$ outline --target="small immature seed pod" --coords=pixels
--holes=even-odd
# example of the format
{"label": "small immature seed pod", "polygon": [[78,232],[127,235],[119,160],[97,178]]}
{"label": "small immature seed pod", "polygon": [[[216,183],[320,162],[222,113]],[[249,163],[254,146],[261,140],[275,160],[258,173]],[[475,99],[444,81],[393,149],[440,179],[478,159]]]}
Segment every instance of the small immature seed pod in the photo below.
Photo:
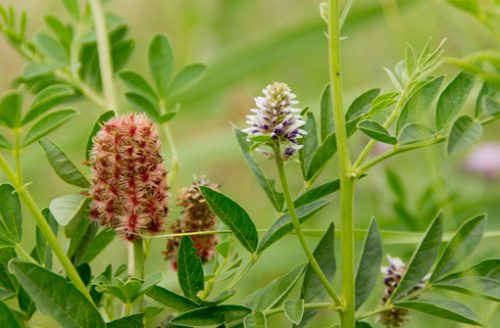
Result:
{"label": "small immature seed pod", "polygon": [[[216,226],[216,217],[204,199],[198,187],[205,186],[218,190],[219,184],[212,184],[203,176],[199,179],[194,181],[190,187],[182,189],[181,194],[178,199],[178,205],[183,207],[182,218],[173,223],[170,230],[173,233],[194,232],[215,230]],[[191,238],[199,256],[203,263],[207,262],[212,258],[215,251],[215,247],[218,243],[218,237],[214,234],[208,235],[193,235]],[[164,253],[166,259],[171,261],[173,268],[176,269],[177,265],[177,259],[178,249],[180,241],[180,237],[175,237],[168,240],[166,249]]]}
{"label": "small immature seed pod", "polygon": [[[382,298],[382,304],[385,304],[390,298],[396,289],[406,272],[407,268],[405,263],[400,258],[388,256],[389,263],[389,267],[382,267],[381,271],[384,275],[384,283],[385,287],[384,294]],[[408,310],[399,308],[394,308],[384,312],[382,312],[379,317],[379,322],[390,328],[399,328],[404,326],[408,320]],[[410,291],[410,293],[423,288],[425,282],[428,278],[426,277]]]}
{"label": "small immature seed pod", "polygon": [[114,118],[105,123],[95,137],[90,159],[92,186],[90,190],[91,203],[90,208],[90,217],[103,225],[117,230],[128,240],[135,240],[140,234],[155,233],[163,230],[163,223],[168,213],[167,200],[168,196],[167,173],[162,164],[163,160],[160,151],[161,146],[157,130],[152,121],[142,114],[130,114]]}
{"label": "small immature seed pod", "polygon": [[250,110],[255,114],[247,116],[247,123],[251,126],[244,130],[250,137],[255,137],[260,136],[269,137],[271,141],[266,143],[269,145],[276,143],[280,144],[284,146],[283,156],[287,158],[291,157],[302,146],[298,144],[298,140],[307,133],[299,128],[305,124],[300,114],[301,110],[294,107],[298,102],[296,96],[286,84],[281,82],[275,82],[263,89],[264,97],[256,97],[255,101],[257,108]]}

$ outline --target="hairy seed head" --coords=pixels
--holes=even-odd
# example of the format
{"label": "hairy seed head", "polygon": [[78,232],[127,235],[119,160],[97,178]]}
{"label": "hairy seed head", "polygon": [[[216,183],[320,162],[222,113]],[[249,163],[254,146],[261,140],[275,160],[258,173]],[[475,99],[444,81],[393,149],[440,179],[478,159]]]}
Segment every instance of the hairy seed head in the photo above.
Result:
{"label": "hairy seed head", "polygon": [[[215,215],[211,210],[200,192],[200,186],[207,186],[216,190],[219,188],[219,184],[212,184],[203,176],[199,179],[195,179],[190,187],[181,189],[181,194],[178,198],[178,205],[183,207],[182,217],[173,224],[170,229],[174,233],[194,232],[215,230],[216,226],[216,219]],[[198,235],[190,236],[199,256],[203,263],[209,261],[214,255],[215,247],[218,243],[218,237],[214,234],[208,235]],[[178,249],[180,241],[180,237],[173,237],[167,241],[167,246],[164,252],[165,258],[171,262],[175,270],[177,266],[177,259]]]}
{"label": "hairy seed head", "polygon": [[168,213],[167,200],[168,196],[167,173],[162,164],[163,160],[160,151],[161,146],[157,130],[152,121],[142,114],[129,114],[113,118],[104,124],[95,137],[90,159],[92,186],[90,190],[91,203],[90,212],[90,217],[103,225],[118,230],[127,240],[135,240],[139,234],[150,233],[156,233],[163,230],[163,223]]}

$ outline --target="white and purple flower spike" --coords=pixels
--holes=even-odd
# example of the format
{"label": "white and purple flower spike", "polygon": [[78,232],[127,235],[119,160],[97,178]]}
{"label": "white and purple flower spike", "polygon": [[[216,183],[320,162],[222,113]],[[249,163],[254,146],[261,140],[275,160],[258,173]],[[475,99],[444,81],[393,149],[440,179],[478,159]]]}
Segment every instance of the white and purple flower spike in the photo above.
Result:
{"label": "white and purple flower spike", "polygon": [[281,82],[275,82],[265,87],[263,90],[264,97],[255,97],[256,108],[251,109],[252,115],[247,116],[247,123],[251,126],[242,131],[248,134],[249,140],[253,141],[251,137],[259,137],[257,136],[269,137],[269,141],[261,142],[264,144],[279,144],[283,146],[283,154],[284,158],[289,158],[295,154],[297,150],[303,146],[297,141],[307,133],[300,128],[305,124],[300,114],[301,109],[293,107],[300,102],[295,100],[296,96],[286,84]]}

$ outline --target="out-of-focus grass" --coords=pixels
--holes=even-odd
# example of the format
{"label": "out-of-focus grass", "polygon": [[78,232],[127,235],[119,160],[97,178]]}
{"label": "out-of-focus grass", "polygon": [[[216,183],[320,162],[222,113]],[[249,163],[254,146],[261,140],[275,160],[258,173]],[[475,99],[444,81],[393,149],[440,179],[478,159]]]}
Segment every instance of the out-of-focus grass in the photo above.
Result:
{"label": "out-of-focus grass", "polygon": [[[172,124],[182,164],[179,177],[172,189],[173,197],[181,186],[189,185],[192,175],[204,174],[223,185],[223,192],[238,201],[250,214],[259,228],[268,228],[276,217],[272,208],[247,168],[232,135],[232,124],[244,127],[244,117],[253,104],[253,99],[267,83],[277,80],[288,82],[297,94],[302,106],[310,106],[313,112],[318,112],[319,96],[328,78],[325,28],[318,14],[319,1],[261,0],[257,1],[229,0],[208,1],[194,0],[146,1],[109,1],[108,9],[116,12],[130,23],[130,33],[136,40],[136,50],[127,67],[142,72],[146,71],[146,48],[152,34],[162,32],[168,35],[173,44],[176,67],[195,61],[206,63],[209,68],[205,77],[195,89],[178,97],[184,102],[181,111]],[[475,50],[496,46],[495,40],[476,21],[441,1],[391,0],[356,1],[343,31],[348,38],[343,42],[344,87],[347,104],[357,95],[371,87],[380,87],[389,91],[390,85],[381,67],[391,67],[402,57],[405,40],[420,48],[430,35],[437,42],[444,37],[448,38],[445,48],[447,56],[461,56]],[[456,197],[446,206],[446,228],[451,230],[468,217],[482,210],[490,214],[489,229],[500,229],[500,184],[465,174],[461,168],[464,154],[450,159],[445,156],[442,146],[402,155],[386,163],[401,175],[413,208],[417,212],[415,201],[430,183],[443,195],[456,193]],[[359,185],[356,203],[356,227],[365,228],[371,215],[376,216],[383,229],[400,230],[407,229],[391,208],[393,197],[387,186],[382,167],[376,167]],[[290,236],[270,248],[238,288],[237,299],[306,260],[295,239]],[[23,154],[23,166],[29,186],[41,206],[47,206],[51,198],[76,191],[58,179],[47,163],[41,149],[33,144]],[[79,117],[51,136],[77,163],[82,162],[86,137],[100,110],[87,101],[73,104],[81,111]],[[40,29],[45,15],[51,14],[69,19],[59,1],[21,0],[0,0],[0,4],[10,4],[28,11],[30,34]],[[10,81],[20,73],[23,62],[1,39],[0,44],[0,91],[8,90]],[[165,240],[153,240],[147,266],[147,273],[164,271],[169,286],[176,287],[176,277],[160,256]],[[126,260],[126,246],[118,239],[95,262],[97,272],[111,261],[115,267]],[[324,228],[332,217],[338,225],[336,197],[330,205],[305,226],[309,228]],[[441,327],[445,321],[416,314],[408,327]],[[290,163],[288,170],[294,192],[299,192],[302,183],[298,166]],[[483,243],[475,258],[498,255],[494,240]],[[410,246],[385,246],[385,252],[409,258]],[[27,248],[33,245],[34,228],[26,212],[25,225]],[[489,126],[485,132],[485,139],[500,140],[496,126]],[[489,303],[475,301],[474,305],[482,315],[491,310]],[[334,160],[320,179],[333,178],[336,174]],[[267,175],[275,176],[273,164],[260,157]],[[353,155],[357,152],[364,138],[352,138]],[[270,320],[270,327],[282,326],[284,322],[280,315]],[[324,316],[319,316],[312,325],[322,328]],[[452,74],[456,71],[453,67],[443,66],[441,71]],[[374,305],[378,302],[373,296],[369,305]],[[472,98],[466,106],[472,111]],[[312,246],[318,238],[309,238]],[[168,219],[174,221],[176,212]]]}

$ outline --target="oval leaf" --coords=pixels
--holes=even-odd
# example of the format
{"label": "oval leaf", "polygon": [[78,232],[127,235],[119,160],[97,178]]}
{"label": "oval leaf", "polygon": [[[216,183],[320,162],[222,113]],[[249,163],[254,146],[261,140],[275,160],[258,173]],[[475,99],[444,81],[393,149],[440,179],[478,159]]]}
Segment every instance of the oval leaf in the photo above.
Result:
{"label": "oval leaf", "polygon": [[140,328],[144,327],[143,320],[143,314],[136,314],[130,316],[124,317],[107,323],[106,326],[108,328]]}
{"label": "oval leaf", "polygon": [[429,271],[437,257],[443,233],[442,218],[441,212],[429,227],[420,243],[414,253],[409,263],[408,268],[405,274],[402,278],[399,284],[393,293],[391,297],[392,300],[397,300],[405,295],[413,289],[424,277]]}
{"label": "oval leaf", "polygon": [[18,126],[20,121],[21,115],[22,98],[18,92],[11,92],[4,95],[0,100],[0,123],[10,128],[14,128]]}
{"label": "oval leaf", "polygon": [[285,316],[293,323],[298,325],[301,321],[304,313],[304,301],[305,300],[301,299],[299,300],[288,300],[283,304],[284,312]]}
{"label": "oval leaf", "polygon": [[464,278],[459,278],[436,283],[432,285],[434,286],[451,290],[459,292],[466,294],[479,295],[495,301],[500,302],[500,281],[493,279],[485,277],[462,277]]}
{"label": "oval leaf", "polygon": [[22,236],[22,215],[19,197],[13,186],[9,184],[2,184],[0,187],[0,213],[2,217],[2,224],[0,226],[0,238],[15,243],[20,243]]}
{"label": "oval leaf", "polygon": [[284,275],[274,280],[264,287],[254,292],[245,299],[244,304],[256,311],[264,311],[276,306],[282,302],[284,298],[289,293],[304,271],[306,265],[301,265]]}
{"label": "oval leaf", "polygon": [[275,186],[275,181],[266,177],[262,171],[259,165],[255,160],[250,153],[250,144],[247,140],[247,134],[238,129],[234,129],[234,133],[238,143],[247,163],[255,177],[257,178],[257,181],[266,194],[268,198],[275,207],[277,211],[282,211],[284,203],[284,199],[283,194],[276,191]]}
{"label": "oval leaf", "polygon": [[118,73],[118,78],[129,88],[135,92],[140,94],[144,96],[150,97],[152,99],[157,99],[157,95],[147,81],[140,75],[134,72],[130,71],[122,71]]}
{"label": "oval leaf", "polygon": [[154,36],[149,45],[148,58],[150,72],[155,82],[160,95],[163,98],[167,96],[168,82],[171,76],[173,68],[173,55],[170,43],[167,37],[162,34],[158,34]]}
{"label": "oval leaf", "polygon": [[201,186],[200,190],[208,204],[214,212],[233,232],[237,238],[247,250],[253,253],[256,250],[258,242],[258,236],[256,228],[253,222],[243,208],[242,208],[235,202],[226,196],[205,186]]}
{"label": "oval leaf", "polygon": [[251,312],[251,310],[245,307],[238,305],[220,305],[218,306],[213,306],[195,309],[181,314],[169,321],[170,323],[181,326],[194,327],[216,325],[227,323],[243,318]]}
{"label": "oval leaf", "polygon": [[2,301],[0,301],[0,324],[2,327],[17,328],[21,328],[25,327],[22,320],[19,320],[23,318],[21,317],[20,317]]}
{"label": "oval leaf", "polygon": [[440,96],[437,104],[436,113],[436,126],[437,130],[441,130],[455,118],[458,114],[463,106],[474,84],[474,76],[466,72],[462,71],[450,82]]}
{"label": "oval leaf", "polygon": [[48,138],[42,138],[39,142],[45,152],[47,158],[50,164],[58,176],[63,180],[68,183],[82,188],[86,188],[90,187],[90,184],[83,174],[81,173],[66,155],[63,151]]}
{"label": "oval leaf", "polygon": [[27,132],[23,139],[22,138],[21,146],[24,147],[38,140],[49,133],[56,129],[67,121],[77,113],[74,109],[64,109],[49,114],[43,117],[34,124]]}
{"label": "oval leaf", "polygon": [[165,306],[172,310],[176,312],[183,312],[191,310],[197,308],[199,305],[189,299],[175,293],[169,290],[162,287],[154,286],[150,290],[146,292],[146,295]]}
{"label": "oval leaf", "polygon": [[483,130],[482,125],[470,117],[465,115],[458,118],[454,123],[450,132],[448,143],[448,154],[453,154],[464,150],[473,144],[479,139],[481,135]]}
{"label": "oval leaf", "polygon": [[177,73],[168,87],[168,96],[176,95],[175,94],[188,88],[197,82],[202,77],[206,70],[206,66],[202,64],[197,63],[195,64],[191,64],[184,67],[181,71]]}
{"label": "oval leaf", "polygon": [[191,238],[187,236],[183,236],[181,240],[178,253],[177,268],[177,274],[180,286],[183,291],[185,296],[192,300],[198,300],[197,293],[204,289],[204,274],[201,260],[197,254],[197,250],[193,245]]}
{"label": "oval leaf", "polygon": [[299,156],[301,164],[302,171],[304,178],[305,178],[311,162],[315,152],[318,146],[318,140],[316,120],[315,119],[313,113],[309,112],[308,111],[307,116],[306,124],[302,126],[302,130],[306,131],[306,135],[303,138],[299,139],[302,146],[299,150]]}
{"label": "oval leaf", "polygon": [[370,120],[365,120],[358,123],[358,129],[359,129],[371,138],[384,143],[391,144],[396,144],[397,142],[396,137],[391,136],[389,132],[381,125],[378,122]]}
{"label": "oval leaf", "polygon": [[333,133],[334,129],[333,112],[332,98],[331,93],[331,88],[329,84],[325,86],[325,87],[321,97],[320,106],[320,114],[321,121],[320,119],[321,124],[320,128],[321,140],[325,141],[326,138]]}
{"label": "oval leaf", "polygon": [[315,201],[333,193],[340,189],[340,180],[337,179],[332,181],[326,182],[318,186],[307,189],[300,193],[298,197],[294,201],[294,206],[297,208],[302,206],[307,205]]}
{"label": "oval leaf", "polygon": [[[323,272],[329,281],[332,281],[336,271],[336,263],[334,249],[334,224],[332,222],[320,241],[318,243],[313,253],[314,256]],[[308,303],[318,299],[324,299],[326,295],[326,290],[313,269],[310,265],[308,265],[305,272],[300,295],[301,299]],[[305,327],[310,320],[315,316],[318,310],[312,309],[307,309],[304,312],[298,327]]]}
{"label": "oval leaf", "polygon": [[[294,230],[289,214],[285,214],[276,221],[267,232],[264,236],[259,244],[257,252],[259,254],[263,252],[267,248],[273,244],[286,235]],[[328,205],[328,201],[319,201],[303,206],[296,209],[297,215],[301,224],[306,221],[310,218],[316,213],[327,205]]]}
{"label": "oval leaf", "polygon": [[418,300],[414,300],[401,302],[397,302],[395,305],[402,308],[414,310],[446,319],[464,323],[479,326],[483,326],[478,315],[474,311],[464,304],[452,300],[436,299],[422,299]]}
{"label": "oval leaf", "polygon": [[50,211],[58,223],[63,226],[67,225],[82,209],[86,202],[87,198],[80,194],[71,194],[56,198],[52,200],[49,206]]}
{"label": "oval leaf", "polygon": [[423,141],[432,138],[435,132],[430,128],[422,124],[410,123],[404,127],[400,135],[399,140],[399,145],[405,145]]}
{"label": "oval leaf", "polygon": [[357,271],[355,283],[355,308],[357,309],[367,300],[375,285],[380,269],[382,258],[382,241],[379,230],[378,225],[373,218],[367,233],[359,265]]}
{"label": "oval leaf", "polygon": [[137,93],[130,92],[125,93],[125,97],[127,101],[133,108],[135,110],[139,112],[145,113],[152,119],[158,122],[159,118],[159,111],[157,107],[149,100],[145,97]]}
{"label": "oval leaf", "polygon": [[52,108],[62,102],[75,93],[73,88],[67,85],[61,84],[53,84],[44,89],[39,93],[38,93],[33,101],[29,110],[24,117],[22,121],[23,125],[28,123],[32,121]]}
{"label": "oval leaf", "polygon": [[64,327],[73,328],[89,327],[104,328],[105,324],[98,311],[86,297],[64,278],[45,269],[35,264],[16,260],[12,260],[9,265],[10,271],[14,274],[28,294],[36,303],[38,308],[45,313],[49,314],[60,323]]}
{"label": "oval leaf", "polygon": [[357,97],[352,103],[349,107],[346,113],[345,119],[348,121],[355,119],[363,115],[367,114],[370,110],[371,104],[376,98],[380,94],[380,89],[372,89]]}
{"label": "oval leaf", "polygon": [[451,271],[459,262],[463,260],[472,253],[482,239],[485,229],[487,220],[485,215],[480,215],[469,220],[462,225],[446,247],[430,279],[431,282],[435,281]]}
{"label": "oval leaf", "polygon": [[243,323],[245,328],[267,328],[267,319],[265,315],[264,315],[262,311],[254,311],[246,316],[244,319]]}

